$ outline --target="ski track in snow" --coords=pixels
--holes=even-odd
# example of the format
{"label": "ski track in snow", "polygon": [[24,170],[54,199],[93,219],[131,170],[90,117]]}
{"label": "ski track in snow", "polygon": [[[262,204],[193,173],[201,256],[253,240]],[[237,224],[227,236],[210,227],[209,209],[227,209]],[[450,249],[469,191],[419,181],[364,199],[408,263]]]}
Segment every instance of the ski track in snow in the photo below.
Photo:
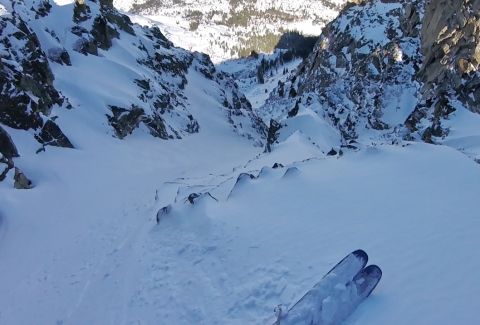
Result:
{"label": "ski track in snow", "polygon": [[[317,266],[312,263],[298,262],[306,266],[308,277],[299,281],[297,272],[293,272],[284,264],[289,264],[283,256],[280,249],[277,257],[258,264],[262,259],[255,259],[253,263],[237,257],[261,251],[271,238],[262,244],[253,244],[239,236],[246,234],[241,232],[237,235],[223,218],[224,209],[208,214],[208,207],[213,201],[201,202],[194,206],[188,205],[162,220],[159,225],[151,228],[148,232],[142,251],[137,253],[146,263],[142,265],[142,282],[130,301],[130,315],[138,315],[135,319],[128,319],[128,323],[155,323],[156,318],[177,324],[241,324],[246,322],[250,324],[263,324],[268,321],[273,307],[278,302],[294,302],[296,297],[321,277],[317,269],[325,270],[336,262],[335,257]],[[426,251],[434,247],[433,251],[428,253],[441,260],[445,253],[452,258],[451,249],[441,241],[447,236],[450,243],[459,238],[472,238],[473,234],[461,226],[452,229],[453,236],[443,232],[437,233],[431,229],[423,233],[422,237],[414,237],[423,231],[418,232],[415,225],[406,226],[400,221],[393,221],[391,227],[398,227],[399,234],[389,232],[389,236],[396,236],[399,242],[404,235],[429,244]],[[423,258],[413,252],[421,248],[407,245],[404,252],[400,247],[391,251],[398,255],[408,264],[401,269],[413,268],[417,265],[421,266]],[[384,264],[387,271],[393,272],[394,267],[389,267],[388,252],[379,248],[377,242],[370,237],[368,243],[380,257],[388,262]],[[335,242],[335,236],[346,232],[339,230],[332,236],[321,240],[317,239],[319,245],[327,249],[329,241]],[[284,256],[296,256],[288,251],[288,241],[281,241],[285,248]],[[156,315],[145,317],[151,307],[155,306]],[[419,275],[415,272],[407,273],[405,279]],[[205,300],[208,296],[208,302],[199,302],[198,292]],[[375,306],[375,294],[371,301],[365,304]],[[441,217],[435,222],[446,223],[445,217]],[[370,233],[363,224],[355,225]],[[198,184],[199,178],[189,180],[194,184]],[[280,172],[273,171],[273,174],[282,175],[285,169]],[[237,268],[243,265],[247,266],[239,272]],[[344,242],[341,246],[352,247]],[[264,217],[271,222],[271,216]],[[271,175],[263,178],[272,179]],[[240,193],[248,191],[244,188]],[[352,317],[352,325],[356,318]],[[183,179],[187,184],[189,179]],[[239,214],[236,209],[233,214]],[[272,227],[272,233],[277,231]]]}
{"label": "ski track in snow", "polygon": [[[250,324],[266,324],[276,303],[291,303],[321,277],[318,270],[326,271],[336,261],[333,254],[327,263],[321,255],[316,258],[325,261],[317,265],[301,260],[295,262],[307,267],[301,272],[292,272],[288,265],[298,247],[289,251],[288,236],[279,236],[282,249],[268,257],[250,259],[246,256],[264,250],[272,241],[271,237],[264,240],[261,236],[243,237],[251,230],[244,224],[240,227],[231,215],[233,225],[228,222],[228,208],[222,207],[209,209],[208,205],[219,205],[205,198],[194,206],[181,204],[179,210],[161,220],[159,225],[150,229],[145,247],[150,247],[141,253],[147,263],[143,267],[143,281],[131,300],[130,315],[137,315],[137,319],[129,319],[129,323],[155,323],[155,318],[178,324],[241,324],[246,322]],[[474,238],[472,231],[459,224],[451,229],[452,233],[445,233],[442,224],[448,224],[448,214],[441,214],[436,221],[438,228],[431,229],[431,225],[427,223],[425,228],[400,220],[391,220],[392,225],[376,225],[371,229],[361,223],[354,225],[364,233],[362,242],[378,254],[372,258],[379,260],[386,270],[399,276],[395,269],[407,270],[404,279],[411,279],[420,273],[408,269],[416,267],[425,272],[430,272],[421,260],[430,254],[434,264],[440,263],[444,272],[447,264],[441,262],[442,256],[457,260],[448,244],[461,240],[469,242]],[[326,238],[313,240],[327,251],[334,251],[340,254],[339,250],[330,246],[328,242],[337,242],[346,250],[351,247],[348,238],[359,237],[353,232],[336,228],[346,221],[340,220],[336,227],[331,226],[331,221],[323,220],[337,231],[332,234],[324,233]],[[412,243],[404,248],[390,246],[393,255],[402,256],[400,264],[387,250],[380,248],[386,236],[373,241],[371,235],[383,227],[394,240],[400,242],[408,238]],[[270,236],[265,230],[271,230],[273,234],[286,232],[284,228],[265,227],[265,223],[273,221],[271,214],[259,222],[260,233]],[[282,179],[285,168],[280,171],[272,171],[263,181]],[[380,298],[373,297],[365,304],[376,310],[375,306],[382,297],[380,288]],[[427,282],[434,287],[450,286],[452,281]],[[234,208],[231,212],[238,219],[245,218],[245,214]],[[300,240],[300,251],[307,256],[312,256]],[[299,216],[303,221],[313,221],[311,212],[304,211],[309,217]],[[146,317],[148,309],[159,311],[153,318]],[[238,195],[244,195],[253,184],[247,184]],[[360,313],[369,320],[375,311]],[[361,315],[350,319],[353,325],[360,316],[359,324],[363,323]],[[194,178],[192,187],[198,188],[199,178]],[[477,280],[469,290],[479,290]],[[312,240],[313,233],[307,234],[306,244]],[[338,211],[343,214],[350,210],[345,206]],[[396,217],[410,210],[406,207]],[[359,205],[363,200],[353,198]],[[237,235],[235,229],[244,228]],[[317,164],[310,160],[306,165]],[[352,217],[345,214],[341,219]],[[225,176],[219,177],[220,184]],[[416,255],[415,250],[424,252]],[[264,191],[253,189],[254,193]],[[405,189],[400,186],[400,194]],[[152,265],[148,261],[158,261]],[[368,205],[362,208],[372,209]],[[339,241],[337,237],[346,237]],[[381,197],[388,199],[388,194]]]}
{"label": "ski track in snow", "polygon": [[[405,147],[383,146],[366,148],[359,152],[347,152],[344,157],[325,157],[304,138],[293,135],[272,154],[258,154],[245,163],[238,163],[240,156],[214,166],[205,165],[190,175],[177,166],[165,168],[158,177],[153,177],[157,168],[128,176],[129,187],[108,188],[116,194],[104,202],[96,200],[97,194],[80,189],[73,192],[86,195],[80,202],[66,195],[66,206],[39,207],[43,221],[38,224],[14,203],[22,197],[48,192],[48,186],[13,196],[3,196],[0,257],[6,263],[0,270],[4,276],[1,283],[8,295],[0,297],[3,306],[9,306],[0,313],[0,323],[28,324],[35,318],[39,324],[273,324],[273,309],[278,303],[290,307],[348,252],[363,247],[369,254],[372,262],[381,266],[385,274],[374,294],[347,320],[346,324],[388,324],[392,323],[449,324],[459,319],[464,324],[473,324],[479,319],[474,310],[475,300],[467,301],[464,297],[480,295],[480,283],[474,272],[478,264],[471,256],[479,243],[476,234],[479,222],[475,215],[475,202],[480,176],[478,165],[456,151],[447,147],[413,144]],[[63,225],[66,239],[54,230],[57,220],[46,217],[55,210],[60,214],[77,211],[73,225]],[[218,201],[204,195],[192,206],[185,198],[191,193],[204,193],[209,191]],[[172,203],[172,211],[155,224],[157,210]],[[32,223],[43,230],[32,232],[26,247],[21,244],[22,238],[28,238]],[[21,263],[7,252],[18,252],[27,258]],[[18,265],[18,275],[8,272],[7,264]],[[98,209],[102,212],[102,218],[87,217]],[[256,178],[245,177],[236,182],[241,173],[251,173]],[[270,168],[276,162],[283,163],[283,168]],[[67,192],[80,184],[74,179]],[[9,219],[14,225],[4,228]],[[31,249],[37,257],[27,255]],[[44,236],[55,236],[46,242]]]}
{"label": "ski track in snow", "polygon": [[[227,163],[236,168],[213,166],[191,175],[169,178],[170,172],[150,181],[145,188],[140,187],[145,176],[131,183],[132,190],[120,187],[114,193],[128,199],[115,206],[111,198],[103,203],[104,218],[87,218],[63,229],[77,238],[51,238],[52,247],[62,244],[65,248],[54,248],[36,258],[28,257],[27,269],[19,268],[18,277],[0,266],[8,293],[15,303],[10,304],[2,296],[2,305],[10,306],[0,316],[8,323],[14,319],[26,324],[37,315],[39,324],[192,324],[267,324],[273,322],[273,309],[277,304],[292,305],[346,254],[356,248],[365,248],[372,261],[384,269],[384,278],[375,292],[345,324],[385,324],[401,318],[402,323],[429,324],[449,324],[461,314],[461,323],[470,324],[478,320],[471,301],[463,298],[480,294],[480,283],[474,273],[478,262],[470,256],[479,243],[475,233],[479,226],[474,207],[480,173],[478,165],[452,149],[419,144],[402,147],[374,147],[337,157],[325,158],[300,137],[293,136],[294,141],[269,155],[259,155],[245,164]],[[28,229],[28,223],[22,229],[15,223],[4,234],[0,256],[8,261],[9,243]],[[210,191],[219,201],[203,196],[192,206],[184,199],[192,192],[200,193]],[[156,211],[172,203],[172,211],[155,224]],[[19,255],[42,248],[29,245],[20,247]],[[45,232],[54,235],[54,223],[47,218]],[[235,184],[240,173],[251,173],[256,179],[244,178]],[[95,202],[96,193],[89,193],[83,200]],[[277,161],[286,167],[274,169],[269,168]],[[3,201],[8,203],[2,214],[9,211],[13,201]],[[88,215],[94,206],[75,216]],[[5,278],[18,280],[7,285]],[[39,189],[21,195],[43,191]],[[32,292],[29,299],[24,292]],[[34,297],[46,298],[38,302]]]}
{"label": "ski track in snow", "polygon": [[[275,305],[292,305],[347,253],[359,248],[365,249],[373,262],[383,269],[384,277],[373,295],[347,320],[346,324],[476,324],[479,320],[473,297],[480,296],[480,282],[475,273],[479,262],[472,257],[480,243],[476,233],[480,226],[476,213],[480,166],[452,148],[420,144],[365,147],[359,152],[347,151],[343,157],[327,157],[309,138],[309,133],[324,139],[323,150],[335,145],[329,127],[323,124],[292,133],[268,155],[233,133],[229,125],[218,123],[225,118],[214,102],[201,95],[210,89],[191,76],[186,91],[195,116],[204,127],[199,134],[179,141],[157,142],[139,132],[122,141],[105,136],[103,126],[97,130],[94,123],[87,138],[79,124],[92,119],[84,110],[74,110],[62,116],[80,150],[50,148],[41,155],[34,154],[37,145],[20,132],[9,129],[16,142],[25,144],[17,164],[38,183],[32,191],[12,191],[7,183],[0,184],[0,283],[0,324],[243,324],[273,324]],[[455,148],[474,146],[477,127],[473,122],[466,132],[452,131],[452,142],[444,143]],[[204,195],[192,206],[186,200],[189,194],[207,192],[216,199]],[[170,204],[173,210],[155,223],[156,211]],[[468,116],[457,114],[456,119],[472,121]],[[273,163],[282,163],[284,168],[272,169]],[[253,174],[253,179],[238,176],[242,173]]]}

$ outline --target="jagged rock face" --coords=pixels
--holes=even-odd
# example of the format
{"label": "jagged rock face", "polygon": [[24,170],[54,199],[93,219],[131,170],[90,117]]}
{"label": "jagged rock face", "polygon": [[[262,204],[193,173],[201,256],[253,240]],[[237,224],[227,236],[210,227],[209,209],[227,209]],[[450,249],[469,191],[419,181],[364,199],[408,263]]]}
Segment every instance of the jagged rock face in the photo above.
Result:
{"label": "jagged rock face", "polygon": [[12,158],[18,157],[18,152],[16,147],[8,133],[0,126],[0,181],[4,180],[9,170],[13,168],[14,166]]}
{"label": "jagged rock face", "polygon": [[422,42],[422,51],[425,57],[420,76],[425,85],[423,92],[429,97],[438,96],[443,96],[449,93],[455,93],[459,95],[459,99],[471,110],[475,112],[480,112],[480,76],[479,72],[480,62],[480,0],[434,0],[427,3],[421,36]]}
{"label": "jagged rock face", "polygon": [[40,114],[48,115],[54,105],[62,106],[65,100],[53,86],[53,76],[47,58],[42,50],[36,35],[21,18],[16,15],[12,17],[0,17],[1,30],[0,35],[1,57],[0,70],[0,80],[2,87],[0,95],[0,122],[13,128],[28,129],[36,129],[41,127],[43,123]]}
{"label": "jagged rock face", "polygon": [[423,140],[434,144],[436,138],[448,136],[449,130],[442,125],[442,119],[446,118],[458,108],[459,104],[474,112],[480,113],[480,6],[480,1],[476,0],[453,1],[445,0],[435,0],[427,3],[421,33],[421,51],[424,56],[423,64],[417,78],[423,84],[420,93],[421,100],[406,122],[407,128],[413,133],[420,133]]}
{"label": "jagged rock face", "polygon": [[0,126],[0,153],[5,157],[9,159],[13,158],[14,157],[18,157],[18,151],[16,147],[8,133]]}
{"label": "jagged rock face", "polygon": [[193,61],[193,55],[186,51],[175,48],[163,35],[157,27],[143,29],[143,36],[139,46],[142,56],[138,59],[138,63],[152,70],[151,78],[137,79],[134,82],[139,91],[138,98],[141,102],[124,108],[121,115],[112,108],[112,115],[109,119],[117,134],[121,139],[129,134],[141,124],[145,125],[153,136],[163,139],[179,139],[186,134],[198,132],[198,128],[192,128],[192,124],[198,124],[186,107],[186,99],[183,92],[187,83],[186,75]]}
{"label": "jagged rock face", "polygon": [[283,116],[300,102],[304,106],[313,106],[318,103],[316,112],[341,131],[344,142],[359,138],[364,134],[379,136],[389,141],[397,139],[420,140],[434,143],[436,138],[445,137],[449,131],[442,123],[460,104],[474,112],[480,112],[480,0],[456,1],[452,0],[408,1],[371,0],[348,4],[339,17],[325,28],[313,52],[285,85],[279,85],[266,108],[272,110],[273,105],[280,103],[284,107]]}
{"label": "jagged rock face", "polygon": [[[136,60],[140,70],[147,70],[142,77],[134,80],[132,87],[139,90],[137,99],[123,106],[115,105],[108,105],[110,112],[107,118],[117,137],[124,138],[143,125],[153,136],[163,139],[179,139],[186,135],[199,132],[201,127],[189,110],[185,90],[188,81],[187,76],[192,67],[203,74],[208,79],[216,83],[218,88],[223,89],[223,97],[219,99],[227,110],[227,118],[237,132],[241,134],[242,125],[251,124],[261,135],[264,127],[255,116],[248,101],[236,88],[230,77],[217,72],[208,56],[192,53],[174,46],[161,32],[158,27],[142,27],[132,24],[129,18],[114,9],[110,0],[105,0],[98,3],[88,1],[75,3],[74,8],[72,33],[79,38],[74,43],[74,49],[85,55],[99,55],[99,51],[109,51],[115,39],[119,42],[130,36],[135,36],[134,42],[138,51]],[[242,134],[250,138],[255,137],[246,131]]]}
{"label": "jagged rock face", "polygon": [[231,125],[236,133],[253,141],[255,146],[262,146],[266,137],[267,127],[259,116],[254,113],[251,104],[246,97],[241,91],[231,75],[217,70],[208,55],[202,53],[194,52],[195,60],[192,65],[195,70],[199,72],[207,79],[214,81],[218,86],[218,101],[222,103],[226,111],[226,116],[227,120]]}
{"label": "jagged rock face", "polygon": [[412,81],[420,63],[418,55],[419,41],[415,36],[419,34],[419,13],[421,6],[417,0],[404,5],[398,2],[374,0],[361,3],[357,5],[351,3],[344,9],[339,17],[325,28],[316,45],[313,53],[307,58],[287,84],[278,88],[272,99],[274,101],[279,97],[290,98],[289,109],[294,109],[300,101],[303,105],[309,106],[316,102],[321,104],[321,109],[316,111],[340,130],[345,141],[357,138],[362,130],[369,129],[380,131],[394,128],[404,122],[405,116],[397,112],[414,108],[414,102],[409,103],[410,107],[403,107],[402,98],[413,97],[417,87]]}
{"label": "jagged rock face", "polygon": [[276,121],[272,119],[269,126],[267,140],[266,145],[265,152],[271,152],[272,150],[272,146],[277,140],[278,136],[278,132],[281,128],[281,125]]}
{"label": "jagged rock face", "polygon": [[[59,146],[71,146],[73,145],[63,145],[70,142],[57,125],[46,117],[50,115],[54,107],[68,108],[69,104],[65,97],[53,86],[54,76],[51,70],[47,56],[42,49],[37,36],[20,16],[15,13],[11,16],[5,15],[0,17],[0,86],[0,123],[13,128],[27,130],[31,129],[36,130],[38,135],[47,133],[54,128],[56,138],[49,138],[46,142],[44,136],[36,136],[40,143]],[[39,7],[33,11],[38,18],[48,14],[48,3],[41,2]]]}
{"label": "jagged rock face", "polygon": [[0,152],[0,182],[4,180],[6,178],[7,174],[14,166],[12,160],[5,157]]}
{"label": "jagged rock face", "polygon": [[[144,110],[138,107],[132,106],[129,110],[121,108],[114,106],[110,106],[113,116],[109,117],[109,121],[112,126],[115,130],[118,137],[122,139],[133,132],[139,125],[143,118],[144,114]],[[167,136],[165,133],[163,136]]]}
{"label": "jagged rock face", "polygon": [[122,39],[134,35],[137,48],[137,56],[136,60],[140,70],[148,69],[148,73],[141,78],[133,80],[131,87],[138,90],[137,98],[121,107],[117,105],[108,105],[109,113],[107,118],[117,137],[123,139],[142,125],[146,127],[153,136],[163,139],[177,139],[182,137],[186,134],[198,132],[198,123],[186,108],[186,99],[183,93],[187,80],[186,76],[194,58],[191,53],[174,47],[172,43],[167,40],[157,27],[147,28],[133,25],[128,16],[119,13],[113,6],[112,1],[103,0],[98,3],[91,1],[76,1],[73,8],[73,25],[71,29],[72,34],[77,37],[73,42],[73,49],[85,55],[104,56],[99,52],[111,50],[115,39],[123,43]]}
{"label": "jagged rock face", "polygon": [[[105,50],[111,48],[113,39],[120,38],[120,29],[134,36],[135,34],[132,24],[128,16],[120,14],[113,6],[112,1],[106,0],[99,1],[99,6],[95,3],[88,3],[82,0],[77,0],[74,5],[73,14],[73,21],[77,24],[71,28],[73,33],[79,36],[76,49],[83,54],[89,54],[98,55],[98,48]],[[96,7],[93,11],[89,6]],[[96,16],[91,12],[97,12]]]}
{"label": "jagged rock face", "polygon": [[54,146],[68,148],[74,148],[73,144],[70,141],[63,133],[57,124],[52,120],[47,120],[39,133],[35,135],[35,139],[39,142],[45,145],[49,145]]}

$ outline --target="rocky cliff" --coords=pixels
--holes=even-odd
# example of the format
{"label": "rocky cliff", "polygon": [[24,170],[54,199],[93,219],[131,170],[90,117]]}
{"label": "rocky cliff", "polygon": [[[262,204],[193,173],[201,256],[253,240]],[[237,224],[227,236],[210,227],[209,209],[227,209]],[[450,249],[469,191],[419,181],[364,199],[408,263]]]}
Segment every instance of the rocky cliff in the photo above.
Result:
{"label": "rocky cliff", "polygon": [[416,77],[422,86],[420,91],[421,101],[417,109],[413,112],[406,125],[412,131],[419,129],[417,125],[425,118],[431,119],[432,123],[423,133],[423,139],[429,142],[433,141],[432,137],[439,137],[448,134],[448,129],[443,128],[441,120],[457,109],[459,104],[464,107],[474,112],[480,113],[480,1],[445,1],[436,0],[427,3],[420,36],[421,42],[421,52],[423,56],[423,63],[419,72]]}
{"label": "rocky cliff", "polygon": [[398,1],[373,0],[352,2],[341,13],[338,18],[325,27],[312,53],[286,83],[279,85],[264,108],[279,120],[298,114],[298,107],[314,107],[315,112],[340,131],[344,145],[361,140],[394,142],[404,139],[437,142],[448,136],[450,128],[442,123],[456,110],[466,109],[478,113],[480,103],[479,88],[480,18],[479,1]]}

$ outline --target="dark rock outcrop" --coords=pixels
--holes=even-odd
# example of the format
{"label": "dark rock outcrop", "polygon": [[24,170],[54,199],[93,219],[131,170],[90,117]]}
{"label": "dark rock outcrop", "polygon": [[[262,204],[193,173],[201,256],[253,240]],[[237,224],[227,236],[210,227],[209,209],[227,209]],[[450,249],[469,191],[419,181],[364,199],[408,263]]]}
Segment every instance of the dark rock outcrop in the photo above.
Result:
{"label": "dark rock outcrop", "polygon": [[18,151],[9,134],[0,126],[0,152],[5,158],[10,159],[14,157],[18,157]]}
{"label": "dark rock outcrop", "polygon": [[265,152],[271,152],[272,150],[272,146],[278,139],[278,133],[282,126],[282,125],[272,118],[270,121],[269,129],[268,127],[267,139],[266,143]]}
{"label": "dark rock outcrop", "polygon": [[[83,0],[76,0],[74,5],[73,14],[73,20],[77,25],[72,28],[72,33],[80,37],[77,44],[77,50],[85,54],[89,54],[98,55],[98,48],[105,50],[111,49],[113,39],[120,39],[120,31],[126,32],[132,35],[136,35],[129,17],[118,12],[113,6],[113,2],[109,0],[99,0],[99,14],[92,16],[92,10],[88,4]],[[97,6],[97,4],[89,4],[92,6]]]}
{"label": "dark rock outcrop", "polygon": [[167,215],[171,213],[172,209],[172,207],[173,206],[169,205],[162,208],[157,212],[156,217],[156,223],[159,224],[162,218],[163,218]]}
{"label": "dark rock outcrop", "polygon": [[9,134],[0,126],[0,181],[4,180],[8,172],[14,167],[13,158],[18,156],[18,151]]}
{"label": "dark rock outcrop", "polygon": [[[369,129],[381,131],[395,127],[405,121],[384,121],[383,116],[391,111],[398,110],[401,105],[400,99],[392,103],[392,98],[403,96],[416,91],[416,86],[412,82],[416,67],[420,64],[421,60],[416,51],[420,44],[415,35],[419,34],[418,13],[414,10],[420,10],[421,6],[418,1],[413,1],[408,4],[392,1],[371,0],[348,4],[338,18],[325,27],[312,53],[285,84],[278,88],[266,105],[276,105],[280,101],[292,107],[300,103],[309,108],[315,100],[320,104],[321,111],[316,111],[319,115],[324,116],[332,125],[340,130],[344,142],[357,138],[359,129]],[[290,110],[290,118],[299,112]]]}
{"label": "dark rock outcrop", "polygon": [[427,2],[421,33],[421,51],[425,57],[418,75],[418,80],[422,83],[421,94],[421,101],[407,121],[408,128],[414,132],[420,129],[419,125],[425,120],[431,120],[430,124],[423,132],[422,137],[425,142],[433,142],[434,137],[441,137],[448,134],[448,130],[442,126],[442,119],[447,118],[455,109],[455,102],[459,101],[462,105],[473,112],[480,113],[480,8],[480,0],[466,1],[442,0],[436,0]]}
{"label": "dark rock outcrop", "polygon": [[4,180],[6,178],[7,174],[14,166],[13,162],[11,159],[7,158],[0,153],[0,182]]}
{"label": "dark rock outcrop", "polygon": [[[43,117],[49,115],[54,107],[69,107],[69,103],[53,85],[54,78],[46,54],[42,49],[37,36],[27,25],[25,21],[14,13],[11,17],[7,16],[0,17],[0,44],[4,49],[1,53],[0,74],[0,123],[13,128],[28,130],[39,130],[39,141],[44,144],[65,146],[68,140],[57,125],[52,121],[45,123]],[[45,134],[53,131],[56,139],[61,139],[61,141],[53,141]]]}
{"label": "dark rock outcrop", "polygon": [[335,156],[339,153],[334,149],[332,148],[327,154],[327,156]]}
{"label": "dark rock outcrop", "polygon": [[115,106],[109,106],[112,112],[112,116],[108,116],[108,120],[114,129],[118,138],[122,139],[133,132],[133,130],[137,128],[141,121],[144,113],[144,110],[141,108],[133,106],[129,110]]}
{"label": "dark rock outcrop", "polygon": [[[480,112],[480,0],[456,0],[408,1],[367,0],[350,2],[335,20],[324,28],[313,52],[287,81],[275,90],[266,105],[266,110],[273,111],[275,106],[290,107],[299,102],[304,106],[311,107],[315,102],[316,112],[341,132],[342,140],[344,144],[363,135],[375,136],[377,140],[393,143],[398,139],[419,140],[435,144],[435,139],[449,135],[443,121],[460,106],[475,112]],[[295,111],[290,110],[290,117],[295,115]]]}
{"label": "dark rock outcrop", "polygon": [[40,143],[44,145],[48,145],[67,148],[74,148],[73,144],[70,141],[63,133],[57,124],[53,120],[49,119],[45,123],[38,134],[34,136],[38,141]]}

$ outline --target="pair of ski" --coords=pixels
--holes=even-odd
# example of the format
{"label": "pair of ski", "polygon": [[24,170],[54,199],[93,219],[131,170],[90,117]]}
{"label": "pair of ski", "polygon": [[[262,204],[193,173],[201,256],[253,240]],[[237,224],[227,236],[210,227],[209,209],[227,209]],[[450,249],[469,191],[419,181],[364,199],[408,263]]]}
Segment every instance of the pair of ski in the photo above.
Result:
{"label": "pair of ski", "polygon": [[368,255],[362,250],[356,250],[348,255],[335,266],[311,289],[296,303],[287,311],[282,311],[281,306],[276,310],[277,314],[277,320],[273,325],[332,325],[339,324],[352,314],[359,304],[363,302],[371,293],[376,287],[382,276],[382,272],[378,266],[372,265],[366,267],[368,260]]}

